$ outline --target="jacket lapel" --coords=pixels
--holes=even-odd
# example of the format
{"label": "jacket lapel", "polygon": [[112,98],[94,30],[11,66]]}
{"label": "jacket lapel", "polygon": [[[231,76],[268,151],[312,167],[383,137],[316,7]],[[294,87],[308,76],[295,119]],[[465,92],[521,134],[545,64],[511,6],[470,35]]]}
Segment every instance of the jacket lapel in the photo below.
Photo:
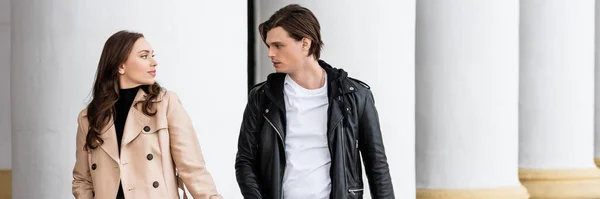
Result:
{"label": "jacket lapel", "polygon": [[129,143],[139,135],[144,128],[148,125],[150,121],[150,117],[145,115],[142,111],[138,110],[137,107],[141,107],[141,102],[139,106],[135,106],[136,103],[145,100],[146,93],[140,88],[133,102],[128,114],[123,131],[123,136],[121,144],[122,148]]}
{"label": "jacket lapel", "polygon": [[284,91],[284,82],[286,74],[282,73],[274,73],[269,75],[267,82],[266,89],[266,94],[271,100],[281,111],[285,112]]}

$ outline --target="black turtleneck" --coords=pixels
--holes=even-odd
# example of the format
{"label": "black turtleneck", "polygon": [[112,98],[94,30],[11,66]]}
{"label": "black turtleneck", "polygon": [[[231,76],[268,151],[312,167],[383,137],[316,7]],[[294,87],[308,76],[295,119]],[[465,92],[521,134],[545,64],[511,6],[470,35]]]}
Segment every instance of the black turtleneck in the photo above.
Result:
{"label": "black turtleneck", "polygon": [[133,87],[135,88],[121,89],[119,91],[119,98],[115,104],[115,118],[114,123],[117,137],[117,141],[119,150],[119,155],[121,150],[121,143],[125,124],[130,108],[139,89],[139,87]]}
{"label": "black turtleneck", "polygon": [[[140,87],[133,87],[135,88],[121,89],[119,91],[119,98],[115,104],[115,116],[114,122],[116,133],[118,146],[119,156],[121,151],[121,144],[125,123],[130,109],[132,105],[136,95]],[[119,188],[116,199],[124,199],[124,195],[122,185],[120,182]]]}

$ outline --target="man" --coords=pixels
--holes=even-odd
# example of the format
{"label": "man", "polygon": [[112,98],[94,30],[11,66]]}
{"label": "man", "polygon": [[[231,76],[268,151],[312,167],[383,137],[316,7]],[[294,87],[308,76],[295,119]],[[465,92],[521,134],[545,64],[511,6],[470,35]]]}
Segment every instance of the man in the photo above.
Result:
{"label": "man", "polygon": [[267,21],[259,25],[260,34],[268,49],[268,54],[276,70],[265,82],[258,84],[251,89],[244,114],[238,142],[238,150],[235,164],[237,180],[244,198],[249,199],[267,198],[272,199],[319,199],[330,198],[334,199],[363,198],[363,185],[360,152],[363,158],[372,198],[394,198],[394,194],[373,97],[368,85],[360,81],[350,78],[344,70],[334,68],[319,58],[323,43],[321,39],[319,22],[309,9],[293,4],[277,10]]}

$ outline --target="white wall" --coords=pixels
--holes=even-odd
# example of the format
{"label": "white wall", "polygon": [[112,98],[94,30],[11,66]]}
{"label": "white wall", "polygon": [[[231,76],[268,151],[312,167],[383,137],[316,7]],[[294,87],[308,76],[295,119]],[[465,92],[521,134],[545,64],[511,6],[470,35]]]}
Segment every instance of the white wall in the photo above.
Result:
{"label": "white wall", "polygon": [[29,1],[14,0],[11,6],[13,13],[13,60],[11,88],[13,138],[13,198],[72,198],[70,187],[75,154],[76,116],[89,100],[94,75],[104,42],[114,32],[123,29],[143,32],[156,51],[156,58],[159,62],[157,80],[170,90],[178,93],[186,109],[191,116],[199,136],[209,171],[213,174],[219,190],[226,198],[241,198],[235,179],[234,164],[237,140],[241,117],[246,100],[246,1],[229,2],[205,1],[173,2],[169,1],[151,2],[139,0],[131,1],[66,1],[52,2],[43,0]]}
{"label": "white wall", "polygon": [[10,101],[10,0],[0,0],[0,170],[5,169],[11,169],[11,134]]}
{"label": "white wall", "polygon": [[[415,1],[372,1],[366,2],[334,0],[327,1],[307,0],[298,1],[286,0],[261,0],[256,3],[256,26],[265,21],[277,10],[290,3],[297,3],[310,9],[317,17],[321,26],[322,38],[325,44],[321,58],[335,67],[342,68],[349,72],[349,76],[357,78],[369,84],[374,95],[379,114],[387,154],[394,186],[396,198],[415,198],[415,122],[414,118],[415,80],[414,73]],[[264,81],[268,73],[273,72],[272,64],[266,55],[266,48],[257,31],[256,43],[258,51],[257,61],[257,81]],[[370,198],[365,177],[365,198]]]}

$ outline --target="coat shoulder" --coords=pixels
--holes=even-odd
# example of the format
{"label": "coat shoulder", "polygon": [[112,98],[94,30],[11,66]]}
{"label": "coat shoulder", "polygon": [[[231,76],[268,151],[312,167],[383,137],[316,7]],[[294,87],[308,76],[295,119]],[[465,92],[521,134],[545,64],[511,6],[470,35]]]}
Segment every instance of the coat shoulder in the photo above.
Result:
{"label": "coat shoulder", "polygon": [[181,104],[181,101],[177,92],[175,92],[171,90],[165,90],[163,89],[159,95],[158,98],[159,99],[158,106],[161,107],[168,109],[174,104]]}
{"label": "coat shoulder", "polygon": [[159,94],[159,98],[162,99],[167,99],[167,100],[172,96],[177,96],[177,94],[173,91],[168,90],[164,89],[162,89]]}
{"label": "coat shoulder", "polygon": [[81,110],[80,111],[78,115],[78,118],[88,117],[87,116],[88,107],[87,106]]}
{"label": "coat shoulder", "polygon": [[[89,125],[88,117],[87,116],[88,108],[87,106],[81,110],[78,115],[77,120],[78,124],[78,128],[85,129],[87,129]],[[84,131],[84,134],[86,134],[88,133]]]}
{"label": "coat shoulder", "polygon": [[165,102],[168,103],[172,101],[173,100],[179,101],[179,96],[177,92],[170,90],[162,89],[159,94],[157,98],[157,101]]}

